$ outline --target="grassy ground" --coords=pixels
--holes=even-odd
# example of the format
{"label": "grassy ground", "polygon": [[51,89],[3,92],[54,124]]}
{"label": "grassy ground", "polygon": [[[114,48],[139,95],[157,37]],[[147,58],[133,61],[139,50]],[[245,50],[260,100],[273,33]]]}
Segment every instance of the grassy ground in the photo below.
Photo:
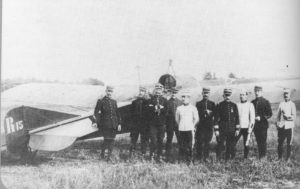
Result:
{"label": "grassy ground", "polygon": [[[99,159],[99,151],[102,140],[84,141],[86,142],[78,141],[70,148],[60,152],[53,153],[39,152],[34,165],[23,165],[2,157],[1,177],[4,184],[9,188],[72,188],[109,188],[113,189],[118,188],[224,188],[300,188],[300,121],[298,112],[297,128],[295,130],[295,134],[292,159],[291,162],[277,162],[277,132],[274,125],[274,117],[270,122],[270,127],[268,135],[268,159],[259,161],[256,157],[256,143],[254,142],[250,152],[250,157],[247,161],[242,159],[242,147],[241,143],[238,144],[237,159],[226,162],[215,162],[215,153],[211,153],[210,161],[207,163],[196,162],[189,166],[183,163],[162,163],[160,164],[144,161],[137,155],[132,159],[128,159],[128,152],[129,144],[128,135],[120,137],[116,142],[113,162],[109,163]],[[174,149],[174,157],[176,160],[177,152],[177,148]],[[274,112],[275,114],[275,108],[279,105],[273,105]],[[213,139],[213,149],[215,144],[215,139]],[[300,110],[299,103],[296,108]]]}

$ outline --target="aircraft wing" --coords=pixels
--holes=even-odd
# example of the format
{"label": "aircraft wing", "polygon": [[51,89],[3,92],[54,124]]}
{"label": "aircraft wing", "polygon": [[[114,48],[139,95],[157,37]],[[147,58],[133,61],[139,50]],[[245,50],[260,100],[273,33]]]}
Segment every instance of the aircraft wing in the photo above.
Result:
{"label": "aircraft wing", "polygon": [[[58,151],[66,148],[73,144],[76,140],[84,137],[86,138],[101,137],[103,133],[98,132],[98,128],[94,126],[92,121],[93,119],[93,112],[83,115],[79,116],[62,121],[57,123],[34,129],[29,132],[30,136],[29,146],[33,149],[37,150],[52,151]],[[119,103],[119,110],[121,111],[121,115],[123,115],[124,120],[122,125],[123,129],[119,133],[129,132],[129,124],[128,124],[130,120],[127,118],[126,114],[123,110],[129,108],[130,102]]]}
{"label": "aircraft wing", "polygon": [[[11,148],[14,144],[18,144],[19,137],[24,136],[25,130],[30,135],[29,146],[33,149],[39,150],[54,151],[60,150],[69,146],[76,140],[84,137],[88,138],[101,136],[97,128],[92,127],[92,118],[93,112],[97,99],[101,98],[104,94],[104,86],[89,86],[62,84],[25,84],[3,92],[1,96],[2,103],[1,110],[1,150],[4,147]],[[136,92],[136,87],[126,87],[127,93],[118,92],[115,97],[117,100],[119,109],[123,120],[122,129],[121,133],[129,131],[130,121],[129,116],[130,100]]]}

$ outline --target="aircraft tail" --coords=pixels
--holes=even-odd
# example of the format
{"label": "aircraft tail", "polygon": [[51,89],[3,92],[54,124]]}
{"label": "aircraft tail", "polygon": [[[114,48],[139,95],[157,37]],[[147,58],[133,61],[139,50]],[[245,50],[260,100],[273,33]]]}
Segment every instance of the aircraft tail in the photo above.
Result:
{"label": "aircraft tail", "polygon": [[56,122],[78,116],[76,115],[68,114],[64,113],[41,109],[26,106],[22,106],[10,110],[6,115],[4,119],[4,129],[5,139],[7,150],[13,153],[20,153],[24,152],[28,150],[28,145],[30,137],[29,132],[30,130],[35,129],[39,127],[55,123]]}

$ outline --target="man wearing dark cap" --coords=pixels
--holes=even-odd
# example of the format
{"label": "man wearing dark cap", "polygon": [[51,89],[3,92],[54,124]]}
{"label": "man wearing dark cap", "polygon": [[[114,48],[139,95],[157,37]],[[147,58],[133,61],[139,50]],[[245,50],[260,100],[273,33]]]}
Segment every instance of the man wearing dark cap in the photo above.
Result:
{"label": "man wearing dark cap", "polygon": [[254,106],[255,110],[255,117],[254,134],[257,142],[259,154],[259,158],[264,158],[266,154],[266,150],[267,146],[266,142],[267,138],[268,123],[268,119],[272,117],[272,113],[271,106],[268,100],[263,97],[262,94],[262,87],[260,86],[255,86],[254,89],[255,94],[256,98],[252,102]]}
{"label": "man wearing dark cap", "polygon": [[210,89],[208,88],[203,88],[202,93],[203,99],[200,101],[196,103],[197,111],[198,109],[199,119],[199,123],[197,124],[195,138],[196,143],[197,159],[206,161],[209,156],[210,147],[210,143],[212,139],[213,133],[214,118],[215,112],[216,107],[214,102],[209,100],[210,93]]}
{"label": "man wearing dark cap", "polygon": [[114,90],[112,86],[107,86],[106,90],[106,94],[103,98],[98,100],[94,111],[94,115],[96,119],[97,126],[98,128],[100,133],[102,133],[104,137],[104,141],[101,148],[101,158],[103,159],[105,155],[105,151],[107,148],[108,152],[107,161],[110,161],[113,148],[113,145],[116,134],[117,131],[121,131],[121,118],[118,109],[116,100],[112,99],[113,90]]}
{"label": "man wearing dark cap", "polygon": [[155,85],[155,87],[154,94],[149,101],[148,110],[149,115],[150,135],[150,139],[151,143],[150,148],[150,159],[153,161],[154,157],[155,152],[157,156],[157,161],[160,162],[162,153],[164,134],[165,134],[166,122],[166,115],[167,99],[166,99],[162,96],[163,90],[163,86],[159,83]]}
{"label": "man wearing dark cap", "polygon": [[130,157],[132,156],[136,149],[136,145],[139,135],[141,136],[141,151],[143,156],[145,156],[148,139],[148,126],[147,111],[148,101],[145,96],[146,92],[147,91],[145,87],[140,87],[139,90],[139,96],[132,103],[131,107],[133,122],[133,126],[131,130],[131,142],[130,153]]}
{"label": "man wearing dark cap", "polygon": [[177,139],[177,143],[180,144],[180,140],[179,136],[178,125],[176,122],[175,118],[176,110],[178,106],[182,105],[182,101],[179,100],[176,96],[178,89],[174,87],[170,89],[172,94],[170,99],[168,100],[167,105],[167,120],[166,125],[167,123],[166,131],[167,135],[166,148],[166,156],[168,161],[170,160],[172,148],[172,142],[174,134],[174,131]]}
{"label": "man wearing dark cap", "polygon": [[228,88],[225,88],[223,98],[224,96],[224,101],[220,102],[217,106],[216,109],[217,125],[215,125],[215,134],[217,139],[217,149],[216,153],[217,159],[221,159],[221,153],[224,148],[225,144],[223,143],[226,143],[225,160],[232,159],[235,157],[235,147],[236,143],[235,140],[236,136],[238,136],[240,128],[239,123],[239,117],[237,105],[235,103],[231,102],[230,98],[232,93],[232,90]]}

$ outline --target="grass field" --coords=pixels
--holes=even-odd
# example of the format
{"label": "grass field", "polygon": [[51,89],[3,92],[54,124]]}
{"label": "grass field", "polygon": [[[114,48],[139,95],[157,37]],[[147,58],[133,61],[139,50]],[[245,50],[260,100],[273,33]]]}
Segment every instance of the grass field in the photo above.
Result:
{"label": "grass field", "polygon": [[[240,142],[237,147],[237,159],[226,162],[215,162],[215,152],[211,153],[210,161],[206,163],[195,162],[189,166],[183,163],[164,163],[158,164],[147,161],[143,161],[138,155],[131,159],[128,158],[129,139],[128,135],[119,137],[115,146],[113,162],[109,163],[99,159],[100,147],[102,140],[78,141],[71,147],[60,152],[53,153],[39,152],[34,165],[23,165],[2,157],[1,176],[2,182],[9,188],[27,188],[31,189],[38,188],[76,188],[80,189],[99,188],[178,188],[284,188],[300,188],[300,114],[299,110],[297,116],[297,125],[294,136],[293,151],[291,162],[277,161],[277,133],[274,123],[274,115],[270,122],[270,127],[268,135],[268,156],[267,160],[257,160],[256,155],[256,142],[252,143],[249,160],[242,160],[242,146]],[[177,148],[174,149],[174,157],[176,160],[177,152]],[[274,114],[278,105],[273,105]],[[212,146],[214,149],[215,143],[214,138]],[[300,110],[299,102],[296,109]]]}

